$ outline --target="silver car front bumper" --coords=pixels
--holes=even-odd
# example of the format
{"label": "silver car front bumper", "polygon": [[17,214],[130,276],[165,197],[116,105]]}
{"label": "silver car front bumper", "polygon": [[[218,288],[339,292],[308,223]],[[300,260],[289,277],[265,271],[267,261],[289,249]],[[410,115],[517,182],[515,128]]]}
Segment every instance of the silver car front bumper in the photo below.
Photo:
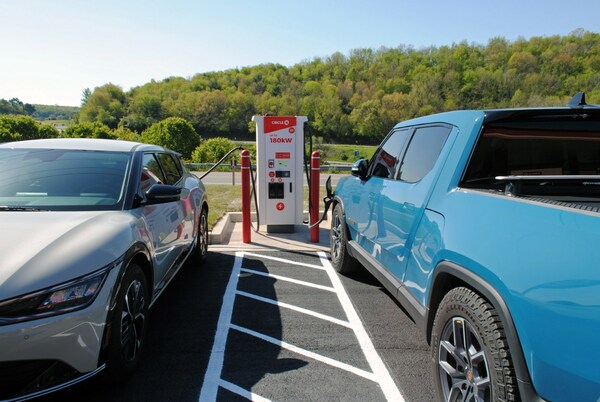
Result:
{"label": "silver car front bumper", "polygon": [[[41,319],[23,322],[0,327],[0,373],[3,367],[8,367],[12,364],[18,365],[26,362],[53,361],[63,363],[76,371],[75,377],[83,376],[87,378],[86,373],[96,373],[101,366],[99,360],[107,317],[114,287],[118,279],[120,269],[120,265],[113,268],[109,273],[99,293],[93,303],[85,309]],[[57,384],[51,383],[50,389],[63,388]],[[39,390],[45,393],[42,386]]]}

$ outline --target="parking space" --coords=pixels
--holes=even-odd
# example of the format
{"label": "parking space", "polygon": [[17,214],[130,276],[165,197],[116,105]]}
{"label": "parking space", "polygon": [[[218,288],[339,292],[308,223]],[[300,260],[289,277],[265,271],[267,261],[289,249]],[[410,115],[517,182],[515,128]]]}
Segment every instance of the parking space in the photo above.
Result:
{"label": "parking space", "polygon": [[415,326],[375,279],[365,271],[349,276],[339,276],[331,268],[323,250],[261,250],[210,253],[202,268],[188,262],[152,309],[146,347],[139,369],[131,378],[109,386],[99,378],[50,396],[45,400],[80,401],[84,395],[87,401],[205,401],[271,400],[275,401],[326,400],[370,401],[397,400],[420,402],[433,400],[429,350]]}
{"label": "parking space", "polygon": [[211,401],[222,398],[221,390],[255,400],[287,399],[301,400],[314,399],[316,389],[327,391],[319,399],[334,397],[338,399],[403,401],[403,397],[376,351],[347,294],[324,253],[290,253],[286,256],[270,253],[261,254],[238,252],[225,294],[210,360],[200,397],[200,401]]}

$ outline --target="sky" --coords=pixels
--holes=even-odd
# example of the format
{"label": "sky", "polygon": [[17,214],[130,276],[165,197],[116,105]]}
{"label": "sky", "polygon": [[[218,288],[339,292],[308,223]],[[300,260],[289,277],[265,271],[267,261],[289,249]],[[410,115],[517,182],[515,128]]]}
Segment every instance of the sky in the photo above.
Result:
{"label": "sky", "polygon": [[567,35],[579,28],[600,33],[600,0],[417,0],[311,0],[289,1],[251,0],[0,0],[0,99],[17,98],[25,103],[73,106],[80,106],[83,91],[110,83],[118,85],[125,91],[153,80],[159,81],[174,76],[189,78],[195,74],[272,63],[288,66],[339,52],[347,56],[352,49],[410,46],[416,49],[444,46],[462,42],[484,45],[492,38],[502,37],[512,42],[537,36]]}

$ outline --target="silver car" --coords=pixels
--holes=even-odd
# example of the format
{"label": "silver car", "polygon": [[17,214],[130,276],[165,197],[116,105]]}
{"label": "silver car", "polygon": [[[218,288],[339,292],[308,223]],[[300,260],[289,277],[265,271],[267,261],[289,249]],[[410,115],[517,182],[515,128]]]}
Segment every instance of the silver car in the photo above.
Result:
{"label": "silver car", "polygon": [[188,172],[176,153],[157,146],[122,141],[83,139],[51,139],[0,144],[0,400],[24,399],[45,394],[75,383],[102,371],[110,378],[123,379],[136,368],[144,345],[149,307],[154,303],[188,257],[193,256],[199,264],[207,254],[208,235],[207,220],[208,207],[204,186],[198,178]]}

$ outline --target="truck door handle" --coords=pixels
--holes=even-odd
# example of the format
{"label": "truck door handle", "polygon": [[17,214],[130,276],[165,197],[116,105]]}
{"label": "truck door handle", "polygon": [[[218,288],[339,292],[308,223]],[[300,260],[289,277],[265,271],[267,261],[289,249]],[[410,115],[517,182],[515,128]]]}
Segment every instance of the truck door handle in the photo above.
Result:
{"label": "truck door handle", "polygon": [[292,191],[292,182],[290,182],[289,185],[289,190],[291,194]]}

